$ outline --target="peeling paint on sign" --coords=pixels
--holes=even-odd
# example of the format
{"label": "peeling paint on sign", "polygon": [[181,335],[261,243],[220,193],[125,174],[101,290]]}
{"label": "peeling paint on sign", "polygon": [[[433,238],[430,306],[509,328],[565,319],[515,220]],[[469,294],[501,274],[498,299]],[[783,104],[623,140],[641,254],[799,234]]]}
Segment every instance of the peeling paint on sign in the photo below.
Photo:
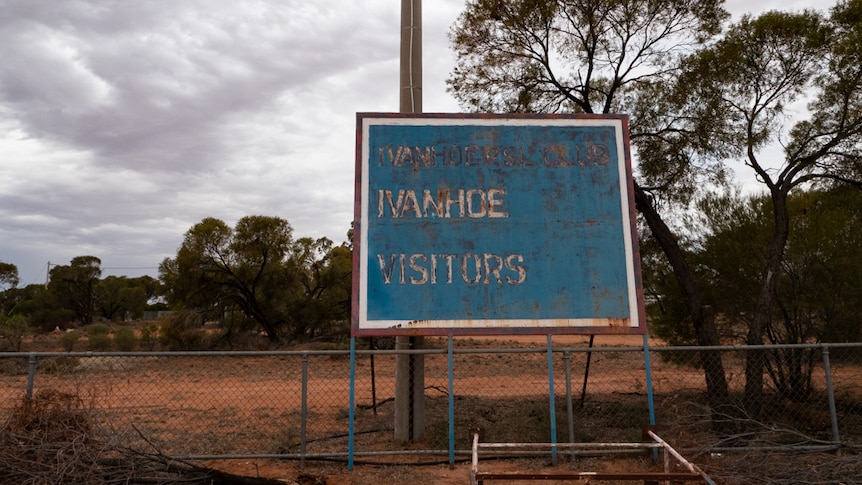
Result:
{"label": "peeling paint on sign", "polygon": [[358,114],[357,177],[354,248],[354,335],[404,334],[537,333],[643,333],[643,313],[625,116],[534,116]]}

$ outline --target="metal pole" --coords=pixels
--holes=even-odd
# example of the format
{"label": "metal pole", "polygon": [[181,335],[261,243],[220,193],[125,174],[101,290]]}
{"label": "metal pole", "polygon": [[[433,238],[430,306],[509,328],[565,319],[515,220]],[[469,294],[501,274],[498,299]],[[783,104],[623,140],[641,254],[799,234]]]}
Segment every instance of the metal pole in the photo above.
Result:
{"label": "metal pole", "polygon": [[454,407],[454,382],[453,359],[453,337],[451,333],[448,336],[448,403],[449,421],[449,461],[450,469],[454,468],[455,458],[455,450]]}
{"label": "metal pole", "polygon": [[28,374],[27,387],[26,394],[27,400],[31,400],[33,397],[34,384],[36,368],[37,360],[36,356],[34,354],[30,354],[28,362]]}
{"label": "metal pole", "polygon": [[301,418],[300,441],[300,468],[304,470],[305,468],[306,442],[306,424],[308,415],[307,402],[307,390],[308,368],[308,354],[303,352],[301,359],[301,371],[302,375],[301,392]]}
{"label": "metal pole", "polygon": [[353,471],[354,451],[355,421],[355,353],[356,349],[355,342],[355,337],[350,338],[350,372],[349,395],[349,416],[348,451],[348,470]]}
{"label": "metal pole", "polygon": [[401,0],[401,7],[400,85],[400,113],[422,113],[422,63],[421,0]]}
{"label": "metal pole", "polygon": [[[587,352],[585,369],[580,402],[580,407],[583,408],[585,400],[587,384],[590,370],[592,352]],[[595,335],[590,335],[588,347],[589,349],[593,349],[594,339]]]}
{"label": "metal pole", "polygon": [[833,440],[836,444],[840,444],[840,439],[838,425],[837,413],[831,372],[831,368],[829,356],[829,347],[824,345],[822,348],[822,352],[827,391],[828,402],[833,436]]}
{"label": "metal pole", "polygon": [[551,441],[552,445],[551,451],[552,453],[552,466],[557,466],[557,449],[555,445],[557,444],[556,427],[555,404],[554,374],[553,369],[552,337],[549,333],[547,336],[547,348],[548,368],[550,399],[549,397],[550,413]]}
{"label": "metal pole", "polygon": [[[646,379],[647,394],[648,398],[649,418],[649,425],[654,428],[655,424],[655,416],[651,369],[651,364],[648,341],[648,336],[645,332],[643,335],[643,346],[645,359]],[[653,460],[657,462],[658,459],[657,450],[653,449]]]}
{"label": "metal pole", "polygon": [[[574,429],[573,406],[573,400],[571,382],[571,355],[569,351],[564,351],[563,358],[565,365],[566,393],[566,402],[567,410],[568,428],[569,442],[574,444]],[[575,463],[576,455],[573,449],[569,460]]]}
{"label": "metal pole", "polygon": [[375,366],[374,355],[374,339],[372,336],[369,340],[369,346],[371,351],[370,358],[371,387],[372,397],[372,409],[375,416],[377,415],[376,390]]}
{"label": "metal pole", "polygon": [[[396,359],[395,428],[394,433],[396,441],[408,442],[421,441],[424,435],[424,354],[397,354]],[[401,0],[400,84],[399,91],[400,113],[422,113],[422,69],[421,0]],[[423,337],[396,337],[396,349],[418,349],[423,347]]]}
{"label": "metal pole", "polygon": [[475,485],[477,483],[476,476],[478,472],[478,444],[480,433],[478,429],[476,430],[471,430],[471,442],[472,440],[471,449],[472,453],[471,462],[471,468],[470,481],[471,485]]}

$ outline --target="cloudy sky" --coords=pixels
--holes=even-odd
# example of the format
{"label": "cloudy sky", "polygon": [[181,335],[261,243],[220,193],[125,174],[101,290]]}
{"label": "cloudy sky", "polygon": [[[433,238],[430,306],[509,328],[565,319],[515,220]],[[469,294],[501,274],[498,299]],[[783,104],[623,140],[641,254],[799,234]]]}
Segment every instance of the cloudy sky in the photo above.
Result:
{"label": "cloudy sky", "polygon": [[[102,260],[103,275],[157,275],[158,263],[175,255],[185,231],[205,217],[217,217],[232,226],[242,215],[277,215],[291,222],[295,236],[326,237],[342,243],[352,218],[355,116],[356,111],[398,111],[399,0],[181,0],[0,0],[0,261],[17,264],[22,285],[43,282],[48,264],[66,264],[77,255],[94,255]],[[425,0],[423,5],[424,111],[457,112],[458,106],[445,91],[445,80],[455,63],[446,36],[465,0]],[[815,4],[814,0],[773,2],[733,0],[727,6],[735,14],[776,8],[793,9]]]}

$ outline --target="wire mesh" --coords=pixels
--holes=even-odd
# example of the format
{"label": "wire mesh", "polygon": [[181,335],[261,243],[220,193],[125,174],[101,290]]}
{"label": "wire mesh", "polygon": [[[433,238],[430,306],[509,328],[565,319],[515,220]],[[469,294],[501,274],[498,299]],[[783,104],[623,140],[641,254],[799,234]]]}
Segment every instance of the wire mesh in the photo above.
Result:
{"label": "wire mesh", "polygon": [[[173,456],[346,455],[350,425],[350,360],[348,351],[306,352],[182,353],[0,353],[0,413],[4,419],[28,392],[28,381],[37,390],[52,389],[72,394],[101,415],[110,426],[140,446]],[[553,348],[555,410],[550,409],[547,349],[539,347],[471,348],[472,341],[458,342],[453,355],[453,386],[450,392],[445,339],[429,341],[424,356],[425,426],[419,443],[406,443],[393,439],[397,352],[393,350],[364,350],[355,355],[355,451],[359,453],[446,452],[449,448],[449,429],[455,429],[455,450],[470,449],[469,428],[484,428],[486,442],[548,442],[552,439],[552,412],[558,442],[614,442],[639,441],[642,427],[650,422],[643,348]],[[657,425],[662,435],[677,447],[705,455],[731,447],[860,446],[862,438],[862,344],[828,348],[825,360],[822,346],[807,346],[806,368],[787,367],[805,381],[788,387],[766,373],[761,414],[748,414],[742,402],[746,353],[744,347],[721,350],[729,392],[725,407],[718,415],[709,405],[703,370],[697,367],[699,349],[653,348],[651,373]],[[453,424],[449,417],[449,394],[453,394]]]}

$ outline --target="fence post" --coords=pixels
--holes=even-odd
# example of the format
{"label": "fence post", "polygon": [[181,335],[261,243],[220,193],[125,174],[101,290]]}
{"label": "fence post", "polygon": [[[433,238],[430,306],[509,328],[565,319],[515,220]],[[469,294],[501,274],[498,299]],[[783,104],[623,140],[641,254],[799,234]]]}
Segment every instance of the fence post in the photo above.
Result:
{"label": "fence post", "polygon": [[552,459],[552,466],[557,466],[557,447],[552,445],[557,445],[555,400],[553,362],[552,338],[551,334],[547,334],[547,341],[548,374],[549,382],[549,393],[550,397],[549,401],[550,409],[550,420],[552,451],[551,457]]}
{"label": "fence post", "polygon": [[829,355],[829,347],[826,345],[822,345],[822,353],[823,359],[828,402],[833,436],[833,440],[836,444],[840,444],[837,414],[835,401],[833,384],[831,374],[831,369]]}
{"label": "fence post", "polygon": [[[351,336],[350,343],[350,368],[349,391],[349,411],[348,454],[348,470],[352,472],[354,463],[355,431],[355,372],[356,338]],[[372,377],[373,375],[373,345],[370,345],[371,349]],[[374,410],[376,416],[376,404],[373,400]],[[372,380],[372,392],[374,392],[374,385]],[[376,395],[373,399],[375,401]]]}
{"label": "fence post", "polygon": [[454,398],[454,385],[453,334],[450,332],[448,336],[447,355],[448,379],[448,411],[449,423],[448,427],[449,441],[449,467],[453,470],[455,463],[455,437]]}
{"label": "fence post", "polygon": [[[571,383],[571,356],[570,351],[563,351],[563,358],[565,365],[566,393],[566,400],[568,425],[569,443],[574,443],[573,401]],[[570,457],[570,462],[575,462],[576,455],[574,449],[572,449]]]}
{"label": "fence post", "polygon": [[[649,346],[648,335],[645,331],[643,335],[643,348],[646,373],[646,385],[649,414],[649,426],[654,428],[656,423],[654,401],[651,367],[650,351]],[[653,461],[658,462],[658,450],[653,448]]]}
{"label": "fence post", "polygon": [[300,467],[303,471],[305,468],[306,442],[306,425],[308,413],[307,406],[307,391],[308,369],[308,362],[309,358],[307,353],[303,353],[301,357],[302,374],[301,393],[301,418],[300,441]]}
{"label": "fence post", "polygon": [[28,362],[28,375],[26,395],[27,400],[32,399],[33,395],[35,375],[36,369],[37,359],[35,354],[30,354]]}

